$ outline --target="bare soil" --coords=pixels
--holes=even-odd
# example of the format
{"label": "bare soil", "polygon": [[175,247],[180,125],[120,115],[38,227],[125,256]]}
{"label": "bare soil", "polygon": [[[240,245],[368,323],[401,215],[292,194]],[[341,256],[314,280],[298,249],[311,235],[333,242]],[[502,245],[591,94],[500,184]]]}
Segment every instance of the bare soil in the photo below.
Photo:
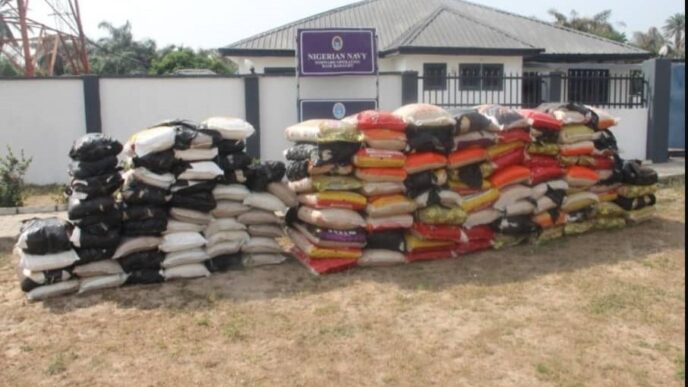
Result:
{"label": "bare soil", "polygon": [[73,296],[42,303],[27,303],[18,287],[8,242],[0,247],[0,386],[162,386],[193,385],[226,386],[434,385],[511,386],[677,386],[685,384],[685,187],[677,186],[661,190],[658,217],[645,224],[616,231],[593,233],[538,247],[524,246],[500,252],[485,252],[460,259],[358,271],[316,279],[294,261],[281,266],[214,276],[210,279],[119,289],[88,296]]}

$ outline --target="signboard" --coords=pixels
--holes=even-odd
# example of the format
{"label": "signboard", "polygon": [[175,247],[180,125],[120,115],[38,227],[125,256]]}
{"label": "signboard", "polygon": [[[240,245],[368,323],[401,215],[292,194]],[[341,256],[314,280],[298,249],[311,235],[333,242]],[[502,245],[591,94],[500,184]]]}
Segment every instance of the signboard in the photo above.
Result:
{"label": "signboard", "polygon": [[377,75],[377,54],[375,29],[344,29],[299,29],[297,33],[298,72],[300,76],[364,75]]}
{"label": "signboard", "polygon": [[359,113],[366,110],[373,110],[377,109],[377,101],[374,99],[349,99],[347,100],[301,100],[299,108],[300,115],[298,120],[303,121],[314,119],[341,119],[351,115]]}

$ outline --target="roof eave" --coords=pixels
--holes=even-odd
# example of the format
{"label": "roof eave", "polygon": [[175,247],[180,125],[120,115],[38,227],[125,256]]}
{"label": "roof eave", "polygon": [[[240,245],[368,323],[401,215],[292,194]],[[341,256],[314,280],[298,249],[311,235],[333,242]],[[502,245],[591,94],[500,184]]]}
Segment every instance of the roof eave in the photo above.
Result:
{"label": "roof eave", "polygon": [[416,54],[439,55],[482,55],[505,56],[530,56],[542,53],[545,49],[531,48],[492,48],[470,47],[435,47],[413,46],[404,46],[380,51],[380,57],[402,54]]}
{"label": "roof eave", "polygon": [[542,53],[528,58],[527,59],[531,61],[544,62],[567,62],[571,63],[591,61],[617,61],[622,60],[629,61],[633,61],[650,59],[653,55],[650,53],[636,53],[614,54],[552,54]]}
{"label": "roof eave", "polygon": [[295,51],[287,49],[253,49],[233,48],[227,47],[225,48],[219,48],[218,51],[221,55],[226,56],[251,57],[295,57]]}

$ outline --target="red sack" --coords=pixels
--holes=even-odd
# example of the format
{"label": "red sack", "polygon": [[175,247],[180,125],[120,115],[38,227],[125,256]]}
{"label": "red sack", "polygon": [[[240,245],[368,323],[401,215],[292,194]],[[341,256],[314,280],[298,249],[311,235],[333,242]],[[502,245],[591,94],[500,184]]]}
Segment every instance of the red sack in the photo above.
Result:
{"label": "red sack", "polygon": [[521,141],[525,143],[529,143],[533,141],[532,140],[530,133],[528,129],[520,128],[516,128],[518,129],[513,129],[505,131],[499,133],[497,137],[499,143],[508,143]]}
{"label": "red sack", "polygon": [[528,154],[523,163],[526,167],[532,168],[537,167],[552,167],[560,165],[559,161],[554,157],[543,155],[532,155]]}
{"label": "red sack", "polygon": [[416,222],[411,230],[417,237],[424,239],[434,240],[457,241],[461,240],[463,235],[462,228],[458,226],[444,225],[432,225]]}
{"label": "red sack", "polygon": [[494,188],[501,189],[509,185],[526,182],[530,179],[530,169],[520,165],[516,165],[507,167],[497,172],[489,178]]}
{"label": "red sack", "polygon": [[484,240],[491,241],[494,236],[494,232],[492,228],[488,225],[481,225],[483,226],[478,226],[468,229],[463,230],[469,241],[475,241]]}
{"label": "red sack", "polygon": [[558,166],[548,166],[546,167],[535,167],[531,168],[531,184],[534,185],[561,177],[565,174],[565,170]]}
{"label": "red sack", "polygon": [[407,261],[412,262],[421,261],[425,261],[455,258],[455,248],[451,248],[453,249],[448,249],[431,251],[427,251],[407,253],[406,254]]}
{"label": "red sack", "polygon": [[357,259],[342,259],[338,258],[332,259],[312,259],[302,251],[300,249],[293,247],[290,252],[297,258],[297,260],[301,263],[312,273],[317,276],[324,274],[330,274],[347,270],[357,266]]}
{"label": "red sack", "polygon": [[469,148],[461,150],[456,151],[450,154],[448,158],[448,168],[453,168],[451,169],[459,168],[486,160],[488,157],[486,150],[483,148],[476,147],[478,148]]}
{"label": "red sack", "polygon": [[534,110],[528,109],[523,109],[518,111],[524,116],[529,119],[531,127],[542,130],[548,130],[557,131],[561,130],[562,125],[561,122],[552,116],[546,113]]}
{"label": "red sack", "polygon": [[609,157],[601,156],[593,156],[595,160],[595,169],[606,170],[610,170],[614,169],[615,165],[615,163],[613,159]]}
{"label": "red sack", "polygon": [[458,244],[454,251],[458,255],[464,255],[476,252],[488,250],[492,248],[492,243],[491,239],[481,239],[463,243]]}
{"label": "red sack", "polygon": [[495,171],[505,168],[509,166],[523,164],[525,159],[524,148],[518,148],[492,159],[492,164]]}
{"label": "red sack", "polygon": [[406,124],[402,118],[391,113],[387,112],[381,112],[372,110],[368,110],[360,113],[356,116],[358,129],[385,129],[403,131],[406,129]]}

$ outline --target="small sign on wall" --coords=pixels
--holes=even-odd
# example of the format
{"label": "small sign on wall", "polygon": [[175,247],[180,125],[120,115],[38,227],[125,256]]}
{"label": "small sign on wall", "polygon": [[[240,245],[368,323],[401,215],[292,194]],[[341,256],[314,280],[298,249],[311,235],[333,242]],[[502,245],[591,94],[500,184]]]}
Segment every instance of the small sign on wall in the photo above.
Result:
{"label": "small sign on wall", "polygon": [[377,75],[377,54],[375,30],[370,28],[350,29],[298,29],[297,34],[298,71],[300,76],[364,75]]}
{"label": "small sign on wall", "polygon": [[377,109],[377,101],[374,99],[349,99],[345,100],[301,100],[299,106],[299,120],[302,121],[313,119],[342,119],[348,116],[356,114],[366,110],[373,110]]}

